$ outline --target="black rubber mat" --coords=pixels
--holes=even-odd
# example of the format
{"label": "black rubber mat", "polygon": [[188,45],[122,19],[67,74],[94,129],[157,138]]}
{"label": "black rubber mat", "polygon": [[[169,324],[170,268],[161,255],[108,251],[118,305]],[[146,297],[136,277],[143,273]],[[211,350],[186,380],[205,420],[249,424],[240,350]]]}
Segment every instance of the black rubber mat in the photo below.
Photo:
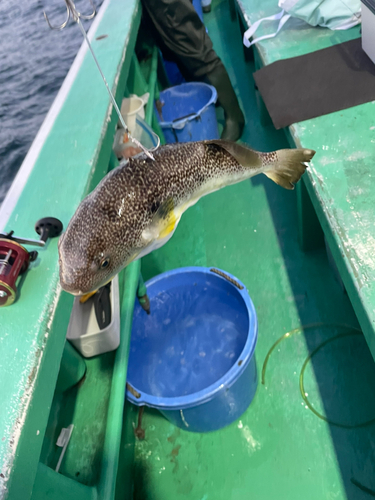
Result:
{"label": "black rubber mat", "polygon": [[279,129],[301,121],[324,115],[375,100],[375,65],[363,51],[361,45],[361,38],[347,42],[301,56],[278,61],[267,66],[254,73],[254,79],[267,108],[275,127]]}

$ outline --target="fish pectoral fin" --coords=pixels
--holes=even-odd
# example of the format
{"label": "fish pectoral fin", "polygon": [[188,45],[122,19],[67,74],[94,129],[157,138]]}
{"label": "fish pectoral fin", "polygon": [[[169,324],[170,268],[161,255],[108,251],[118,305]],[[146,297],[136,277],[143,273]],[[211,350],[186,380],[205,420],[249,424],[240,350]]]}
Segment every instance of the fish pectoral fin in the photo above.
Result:
{"label": "fish pectoral fin", "polygon": [[208,145],[212,144],[222,148],[235,158],[235,159],[241,166],[254,168],[255,167],[262,167],[262,161],[261,157],[257,151],[253,150],[245,145],[239,144],[235,142],[224,140],[218,139],[216,140],[210,140],[204,141],[204,145]]}
{"label": "fish pectoral fin", "polygon": [[167,236],[172,234],[180,218],[174,212],[174,202],[172,198],[167,198],[159,207],[155,213],[149,226],[143,231],[142,236],[145,245],[150,245],[154,240],[164,240]]}
{"label": "fish pectoral fin", "polygon": [[160,233],[158,239],[162,239],[166,238],[169,234],[173,232],[177,221],[178,220],[174,217],[172,217],[167,224]]}
{"label": "fish pectoral fin", "polygon": [[145,241],[151,241],[155,239],[163,239],[173,232],[177,223],[179,218],[174,212],[174,202],[172,198],[168,198],[168,199],[164,201],[156,211],[148,228],[143,232],[142,236]]}

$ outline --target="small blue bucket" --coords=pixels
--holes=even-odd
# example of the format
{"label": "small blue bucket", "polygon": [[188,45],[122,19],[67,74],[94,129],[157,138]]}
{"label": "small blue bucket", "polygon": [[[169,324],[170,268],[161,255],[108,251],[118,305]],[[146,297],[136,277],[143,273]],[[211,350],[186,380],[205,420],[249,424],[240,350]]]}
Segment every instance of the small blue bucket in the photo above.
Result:
{"label": "small blue bucket", "polygon": [[128,382],[127,399],[138,406],[146,405],[157,409],[173,424],[188,431],[205,432],[217,430],[237,420],[251,403],[257,389],[257,374],[254,352],[257,339],[257,318],[253,304],[244,285],[234,277],[220,270],[197,267],[188,267],[167,272],[155,277],[146,283],[151,305],[151,314],[147,315],[137,302],[134,313],[128,372]]}
{"label": "small blue bucket", "polygon": [[215,105],[217,98],[217,94],[216,89],[212,86],[204,83],[196,82],[191,82],[172,87],[160,92],[160,100],[163,106],[162,109],[163,121],[161,121],[158,113],[159,120],[167,143],[187,142],[214,139],[218,139],[219,135],[215,109]]}

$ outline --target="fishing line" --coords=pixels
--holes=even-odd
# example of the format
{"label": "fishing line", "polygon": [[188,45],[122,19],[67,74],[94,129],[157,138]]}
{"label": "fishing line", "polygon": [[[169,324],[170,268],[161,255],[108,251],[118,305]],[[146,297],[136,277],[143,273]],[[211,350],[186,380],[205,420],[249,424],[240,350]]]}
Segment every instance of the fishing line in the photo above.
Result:
{"label": "fishing line", "polygon": [[80,13],[76,8],[72,0],[64,0],[67,8],[67,16],[65,21],[60,26],[52,26],[45,11],[43,11],[48,26],[53,30],[61,30],[65,28],[68,23],[71,15],[79,27],[93,57],[100,74],[108,92],[121,124],[132,141],[135,144],[151,159],[154,160],[152,153],[146,148],[135,138],[131,134],[122,116],[115,99],[96,57],[86,32],[80,20],[80,19],[89,20],[95,16],[96,12],[95,7],[92,0],[88,0],[93,8],[93,12],[87,16]]}

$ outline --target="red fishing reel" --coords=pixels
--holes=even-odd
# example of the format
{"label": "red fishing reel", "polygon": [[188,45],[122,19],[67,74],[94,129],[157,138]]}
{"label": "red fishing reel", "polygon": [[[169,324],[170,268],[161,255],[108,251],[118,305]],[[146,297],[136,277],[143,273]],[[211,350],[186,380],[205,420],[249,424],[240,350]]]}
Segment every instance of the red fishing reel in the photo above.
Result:
{"label": "red fishing reel", "polygon": [[11,305],[16,298],[17,289],[16,284],[18,277],[28,269],[30,262],[34,261],[38,256],[38,252],[34,251],[30,252],[25,248],[21,244],[43,247],[49,237],[54,237],[61,234],[63,227],[61,222],[57,219],[48,217],[40,220],[36,223],[35,228],[36,232],[40,235],[40,239],[36,240],[16,237],[12,231],[6,234],[0,234],[0,307]]}

